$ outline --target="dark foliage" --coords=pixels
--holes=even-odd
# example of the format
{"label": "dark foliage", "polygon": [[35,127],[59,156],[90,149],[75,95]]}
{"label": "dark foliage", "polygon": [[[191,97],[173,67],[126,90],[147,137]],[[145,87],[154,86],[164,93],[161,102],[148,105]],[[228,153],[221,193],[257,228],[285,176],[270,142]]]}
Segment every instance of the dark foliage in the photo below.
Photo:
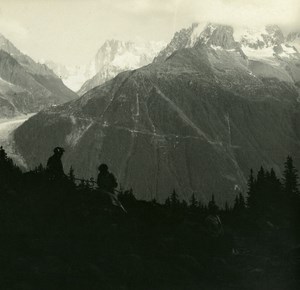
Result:
{"label": "dark foliage", "polygon": [[295,222],[299,197],[297,172],[290,157],[285,165],[284,180],[280,181],[273,170],[260,169],[255,178],[252,170],[250,176],[247,204],[241,192],[238,196],[232,209],[227,202],[224,210],[219,208],[213,194],[207,206],[197,200],[195,195],[191,196],[188,205],[174,190],[163,205],[153,200],[148,202],[137,200],[132,190],[121,190],[117,197],[127,212],[96,188],[94,180],[78,180],[72,167],[66,177],[52,179],[42,165],[29,172],[23,173],[13,163],[1,146],[0,153],[1,194],[0,199],[0,289],[132,289],[279,289],[297,289],[299,281],[296,274],[299,266],[299,225]]}
{"label": "dark foliage", "polygon": [[272,169],[268,171],[261,167],[257,174],[257,178],[254,178],[252,169],[251,171],[248,184],[248,196],[247,203],[250,215],[253,220],[263,219],[280,226],[285,223],[294,222],[300,210],[299,202],[300,198],[298,186],[298,178],[297,171],[293,164],[293,161],[291,157],[287,157],[287,161],[285,163],[284,177],[282,183],[276,175],[274,170]]}

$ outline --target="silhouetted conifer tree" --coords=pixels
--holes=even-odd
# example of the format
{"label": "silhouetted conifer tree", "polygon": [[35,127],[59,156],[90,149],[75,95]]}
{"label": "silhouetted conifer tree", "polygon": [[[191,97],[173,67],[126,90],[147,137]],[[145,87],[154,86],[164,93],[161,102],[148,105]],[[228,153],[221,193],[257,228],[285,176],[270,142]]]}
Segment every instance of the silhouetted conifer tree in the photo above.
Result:
{"label": "silhouetted conifer tree", "polygon": [[282,192],[282,185],[280,181],[277,177],[275,172],[273,168],[272,168],[267,177],[266,184],[265,202],[265,206],[275,214],[282,208],[282,203],[284,203],[284,200]]}
{"label": "silhouetted conifer tree", "polygon": [[243,195],[241,194],[243,193],[239,193],[239,208],[242,210],[246,209],[245,208],[245,200]]}
{"label": "silhouetted conifer tree", "polygon": [[287,214],[293,221],[297,221],[299,219],[300,211],[300,200],[299,181],[298,172],[293,163],[293,161],[292,157],[288,156],[286,161],[285,163],[285,167],[283,177],[283,190],[285,197],[287,206],[286,208]]}
{"label": "silhouetted conifer tree", "polygon": [[240,212],[244,210],[245,208],[245,200],[243,195],[241,194],[243,193],[240,193],[237,195],[236,196],[233,209]]}
{"label": "silhouetted conifer tree", "polygon": [[1,145],[0,150],[0,187],[4,188],[5,187],[9,186],[13,188],[14,188],[19,185],[19,179],[21,176],[21,170],[16,166],[14,164],[11,158],[8,157],[6,152]]}
{"label": "silhouetted conifer tree", "polygon": [[75,183],[75,175],[73,167],[71,165],[68,175],[69,180],[73,183]]}
{"label": "silhouetted conifer tree", "polygon": [[285,163],[285,167],[283,177],[283,188],[287,198],[291,201],[295,201],[296,198],[299,198],[299,187],[298,189],[299,183],[298,176],[298,172],[293,163],[293,161],[292,157],[288,156],[286,161]]}
{"label": "silhouetted conifer tree", "polygon": [[180,208],[185,209],[189,208],[188,207],[188,205],[186,201],[184,200],[183,200],[178,204],[180,204]]}
{"label": "silhouetted conifer tree", "polygon": [[212,197],[213,198],[209,201],[208,205],[208,209],[210,213],[214,213],[218,212],[219,208],[216,204],[215,202],[215,198],[213,194]]}
{"label": "silhouetted conifer tree", "polygon": [[151,201],[152,204],[154,205],[158,205],[158,203],[156,199],[157,198],[153,198]]}
{"label": "silhouetted conifer tree", "polygon": [[200,201],[198,201],[198,209],[203,212],[207,210],[207,206],[203,203]]}
{"label": "silhouetted conifer tree", "polygon": [[178,196],[175,190],[175,188],[172,193],[170,198],[171,206],[172,207],[174,208],[179,207],[180,203]]}
{"label": "silhouetted conifer tree", "polygon": [[257,179],[257,183],[259,184],[263,184],[265,177],[265,168],[264,170],[263,166],[261,166],[259,172],[258,170]]}
{"label": "silhouetted conifer tree", "polygon": [[233,206],[234,210],[238,209],[239,205],[239,199],[237,194],[234,201],[234,208]]}
{"label": "silhouetted conifer tree", "polygon": [[171,207],[171,201],[170,197],[168,197],[165,202],[165,206],[169,208]]}
{"label": "silhouetted conifer tree", "polygon": [[253,173],[251,169],[250,176],[248,183],[248,195],[247,202],[248,206],[252,212],[253,213],[255,213],[255,216],[262,214],[264,211],[263,207],[265,195],[266,185],[266,174],[265,170],[262,166],[257,174],[257,178],[255,180],[253,177]]}
{"label": "silhouetted conifer tree", "polygon": [[255,203],[255,181],[253,173],[253,172],[252,168],[250,171],[250,175],[248,181],[248,191],[247,206],[252,208]]}
{"label": "silhouetted conifer tree", "polygon": [[78,187],[80,190],[84,190],[86,187],[86,181],[83,179],[81,179],[79,184]]}
{"label": "silhouetted conifer tree", "polygon": [[225,212],[229,212],[230,210],[230,208],[227,201],[226,200],[224,208]]}
{"label": "silhouetted conifer tree", "polygon": [[196,198],[194,193],[193,193],[190,200],[190,208],[192,209],[196,209],[198,206],[198,202]]}
{"label": "silhouetted conifer tree", "polygon": [[1,145],[0,150],[0,161],[1,163],[6,162],[8,158],[7,155],[7,154],[3,147]]}

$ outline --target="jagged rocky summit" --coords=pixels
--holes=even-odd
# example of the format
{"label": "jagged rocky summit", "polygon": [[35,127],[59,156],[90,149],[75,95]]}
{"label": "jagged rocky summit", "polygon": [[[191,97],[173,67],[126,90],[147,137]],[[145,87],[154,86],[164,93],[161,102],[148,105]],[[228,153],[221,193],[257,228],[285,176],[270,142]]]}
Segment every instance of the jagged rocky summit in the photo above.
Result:
{"label": "jagged rocky summit", "polygon": [[85,73],[86,76],[90,76],[86,82],[82,86],[78,92],[79,95],[82,95],[91,89],[104,83],[124,71],[136,69],[146,65],[152,62],[154,58],[165,45],[165,42],[137,42],[113,40],[107,40],[101,47],[94,58],[87,67]]}

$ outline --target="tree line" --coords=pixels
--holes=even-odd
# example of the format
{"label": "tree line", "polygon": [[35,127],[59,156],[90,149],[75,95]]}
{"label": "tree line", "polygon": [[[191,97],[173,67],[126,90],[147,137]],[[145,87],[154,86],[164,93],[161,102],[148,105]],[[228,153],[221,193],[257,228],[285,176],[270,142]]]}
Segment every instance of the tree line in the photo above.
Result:
{"label": "tree line", "polygon": [[106,195],[102,194],[95,186],[95,180],[78,179],[72,167],[63,178],[53,178],[41,164],[31,171],[23,172],[8,156],[1,146],[0,151],[0,224],[1,232],[0,243],[1,253],[0,266],[1,270],[0,285],[3,289],[180,289],[297,289],[298,277],[294,272],[297,261],[294,257],[294,246],[300,240],[299,225],[299,177],[291,156],[286,159],[282,178],[277,177],[274,170],[261,167],[256,174],[251,170],[248,181],[248,190],[237,194],[233,204],[226,202],[222,207],[213,194],[208,203],[200,202],[193,193],[188,200],[181,200],[179,195],[174,189],[164,203],[159,203],[155,200],[147,201],[137,200],[133,190],[121,189],[117,197],[127,211],[124,211]]}
{"label": "tree line", "polygon": [[[273,168],[267,170],[262,165],[255,176],[253,169],[250,170],[248,181],[248,189],[246,193],[239,192],[235,198],[232,206],[226,201],[224,206],[219,206],[216,201],[213,193],[211,198],[207,204],[199,201],[193,192],[189,200],[184,200],[180,199],[178,194],[174,189],[163,204],[166,208],[175,209],[187,209],[211,212],[216,212],[220,211],[227,212],[241,212],[246,211],[256,218],[280,215],[291,216],[295,216],[299,210],[300,200],[299,180],[298,171],[294,165],[292,157],[288,156],[284,164],[284,168],[283,175],[281,179],[277,176]],[[47,179],[47,171],[41,164],[33,170],[23,173],[19,167],[14,164],[1,145],[0,152],[0,176],[1,180],[0,187],[1,191],[18,189],[22,188],[24,183],[32,178],[32,181],[50,183]],[[95,189],[95,182],[93,178],[89,180],[81,179],[76,178],[74,169],[71,167],[65,179],[59,181],[60,186],[69,186],[79,190],[91,191]],[[119,193],[121,199],[131,201],[136,200],[133,190],[122,190]],[[156,200],[152,200],[151,203],[156,203]],[[53,180],[49,181],[53,183],[57,182]]]}

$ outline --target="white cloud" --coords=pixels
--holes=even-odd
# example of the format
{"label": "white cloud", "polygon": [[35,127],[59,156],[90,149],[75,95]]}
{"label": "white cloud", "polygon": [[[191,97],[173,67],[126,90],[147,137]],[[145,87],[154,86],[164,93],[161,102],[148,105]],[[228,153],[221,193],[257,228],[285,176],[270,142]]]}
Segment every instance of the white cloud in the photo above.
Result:
{"label": "white cloud", "polygon": [[208,1],[186,0],[181,0],[179,9],[184,9],[185,6],[193,8],[191,9],[187,8],[187,14],[196,21],[209,21],[235,25],[263,25],[268,24],[291,25],[298,23],[300,14],[300,0],[212,0]]}
{"label": "white cloud", "polygon": [[0,33],[6,36],[6,35],[12,37],[12,38],[23,39],[27,38],[28,34],[28,33],[27,29],[22,26],[16,21],[3,17],[0,12]]}
{"label": "white cloud", "polygon": [[36,59],[52,59],[58,62],[69,64],[79,64],[88,62],[106,39],[115,38],[125,40],[141,39],[146,40],[160,40],[169,41],[175,32],[185,27],[190,26],[192,22],[214,22],[236,26],[238,25],[259,26],[267,24],[276,24],[287,27],[286,32],[293,26],[300,31],[300,0],[9,0],[0,0],[0,32],[13,42],[20,49]]}
{"label": "white cloud", "polygon": [[180,0],[163,0],[165,1],[157,0],[128,0],[124,1],[114,1],[113,4],[118,9],[120,9],[127,12],[135,14],[147,14],[155,12],[162,13],[170,13],[174,12],[174,9],[176,9],[176,3],[180,3]]}
{"label": "white cloud", "polygon": [[282,26],[297,27],[300,29],[300,0],[163,0],[116,0],[112,2],[115,8],[122,11],[126,14],[135,17],[139,17],[144,20],[154,18],[164,18],[172,16],[173,21],[169,24],[176,30],[195,22],[214,22],[236,26],[238,25],[243,26],[260,26],[270,24],[277,24]]}

